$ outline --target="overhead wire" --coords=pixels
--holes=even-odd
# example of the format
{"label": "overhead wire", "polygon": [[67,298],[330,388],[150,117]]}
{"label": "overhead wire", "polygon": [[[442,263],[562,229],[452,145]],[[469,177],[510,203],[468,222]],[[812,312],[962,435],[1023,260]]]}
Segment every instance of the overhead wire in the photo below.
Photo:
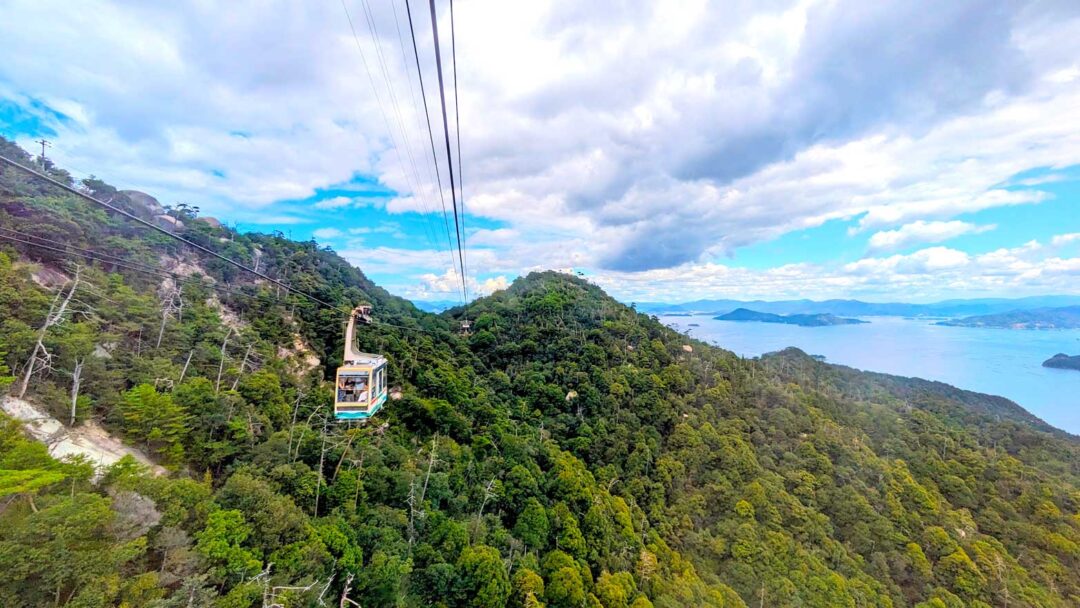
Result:
{"label": "overhead wire", "polygon": [[[136,262],[124,260],[113,255],[82,248],[74,247],[60,242],[31,235],[27,235],[31,238],[43,241],[50,244],[37,243],[6,234],[0,234],[0,239],[24,244],[31,247],[85,258],[130,271],[143,273],[174,280],[178,284],[189,284],[198,285],[225,294],[253,298],[258,296],[229,287],[203,282],[202,277],[182,275],[160,268],[156,268]],[[0,227],[0,230],[20,234],[27,234]]]}
{"label": "overhead wire", "polygon": [[[435,168],[440,198],[444,212],[444,221],[446,212],[444,190],[439,169],[438,155],[436,151],[434,133],[431,123],[430,114],[423,77],[423,71],[420,64],[418,47],[414,23],[411,11],[411,1],[406,0],[406,6],[415,63],[423,102],[424,112],[433,162]],[[455,226],[457,226],[456,204],[454,208]],[[449,223],[446,227],[448,239],[450,239]],[[453,197],[453,182],[451,178],[451,192]],[[462,266],[460,275],[464,276],[464,270]],[[448,153],[448,162],[451,159]],[[462,302],[464,304],[464,292]]]}
{"label": "overhead wire", "polygon": [[9,165],[31,174],[77,196],[94,203],[114,213],[118,214],[211,256],[272,283],[288,291],[330,308],[336,308],[336,306],[304,291],[300,290],[237,261],[231,259],[200,244],[185,238],[137,216],[123,209],[94,197],[40,172],[8,158],[0,155],[0,161]]}
{"label": "overhead wire", "polygon": [[[15,235],[0,233],[0,239],[23,244],[32,247],[69,255],[73,255],[101,262],[135,272],[151,274],[164,278],[170,278],[182,282],[193,283],[223,293],[255,299],[259,296],[228,287],[206,283],[199,277],[180,275],[164,269],[151,266],[109,254],[89,249],[76,247],[57,241],[7,228],[0,228],[0,231],[5,231]],[[341,315],[348,316],[351,312],[294,289],[289,289],[299,295],[303,295]],[[412,331],[434,333],[430,330],[419,327],[411,327],[372,319],[372,324]],[[47,245],[22,238],[18,235],[25,235],[30,238],[51,243]],[[221,257],[226,261],[252,272],[251,270],[222,256],[214,256]],[[260,273],[255,273],[262,278],[267,278]],[[266,279],[277,284],[274,279]]]}
{"label": "overhead wire", "polygon": [[[413,180],[411,187],[414,196],[424,210],[422,223],[429,234],[433,248],[438,249],[433,237],[427,211],[428,207],[421,191],[422,181],[414,153],[412,141],[406,128],[401,109],[386,60],[382,50],[381,39],[375,17],[367,0],[361,0],[361,4],[376,56],[390,99],[391,105],[409,162]],[[392,126],[387,124],[388,129]]]}
{"label": "overhead wire", "polygon": [[[118,261],[119,257],[89,249],[75,247],[56,241],[1,227],[0,231],[26,235],[32,238],[44,241],[51,244],[37,243],[6,234],[0,233],[0,239],[23,244],[31,247],[84,258],[105,263],[123,269],[176,280],[178,284],[184,283],[198,285],[218,292],[252,300],[258,299],[260,295],[245,292],[237,289],[205,282],[201,277],[180,275],[164,269],[151,267],[131,260]],[[371,324],[419,332],[434,333],[427,329],[419,327],[412,327],[373,319]],[[334,306],[330,311],[348,316],[351,312]],[[64,245],[65,248],[52,245]],[[280,302],[281,298],[273,298]]]}
{"label": "overhead wire", "polygon": [[[409,175],[399,147],[396,142],[397,138],[394,133],[394,129],[388,116],[371,68],[369,64],[353,20],[345,0],[340,1],[347,20],[351,33],[373,92],[378,107],[400,167],[407,184],[410,180]],[[414,184],[409,186],[420,203],[422,207],[426,207],[417,182],[418,173],[413,164],[413,180]],[[442,204],[444,222],[447,226],[448,249],[446,250],[448,254],[453,247],[453,243],[450,237],[446,213],[445,203]],[[432,243],[435,250],[441,250],[434,239]],[[381,58],[377,37],[375,41],[377,52]],[[369,29],[374,30],[369,20]],[[428,213],[423,213],[425,221]],[[452,264],[452,253],[449,258]],[[371,36],[376,37],[373,30]],[[389,89],[389,79],[387,85]]]}
{"label": "overhead wire", "polygon": [[429,5],[435,54],[442,115],[444,136],[450,185],[451,197],[454,211],[455,231],[457,235],[459,261],[461,268],[461,280],[464,299],[468,301],[468,294],[466,280],[464,273],[464,259],[456,192],[450,139],[446,105],[445,89],[441,56],[441,49],[439,41],[435,0],[429,0]]}
{"label": "overhead wire", "polygon": [[[420,132],[424,132],[424,125],[426,114],[426,97],[424,107],[425,113],[421,114],[422,105],[416,99],[417,93],[411,75],[412,70],[407,57],[405,38],[402,32],[397,7],[397,0],[392,0],[390,4],[392,9],[402,61],[402,66],[407,82],[417,127]],[[423,163],[427,174],[429,187],[433,190],[438,180],[438,163],[429,164]],[[449,238],[449,225],[445,215],[445,200],[440,189],[439,193],[442,203],[444,224]]]}
{"label": "overhead wire", "polygon": [[458,77],[456,55],[456,33],[454,4],[453,0],[449,0],[451,32],[451,41],[454,89],[455,123],[458,170],[458,190],[460,195],[461,213],[461,226],[462,236],[466,239],[462,251],[463,276],[468,277],[467,249],[467,235],[465,223],[465,197],[463,187],[463,172],[461,154],[460,116],[458,90]]}

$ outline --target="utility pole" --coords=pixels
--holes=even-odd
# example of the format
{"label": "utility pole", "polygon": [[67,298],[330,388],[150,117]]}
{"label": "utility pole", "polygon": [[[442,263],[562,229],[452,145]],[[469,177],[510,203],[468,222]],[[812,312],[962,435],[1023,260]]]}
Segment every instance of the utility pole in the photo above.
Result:
{"label": "utility pole", "polygon": [[46,146],[51,147],[51,143],[43,138],[34,142],[35,143],[39,143],[42,149],[40,158],[41,160],[41,164],[44,168],[45,164],[46,153]]}

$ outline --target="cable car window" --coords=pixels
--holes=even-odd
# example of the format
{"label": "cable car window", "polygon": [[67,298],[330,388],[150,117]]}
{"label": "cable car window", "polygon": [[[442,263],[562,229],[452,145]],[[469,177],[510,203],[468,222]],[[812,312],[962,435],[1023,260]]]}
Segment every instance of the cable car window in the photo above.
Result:
{"label": "cable car window", "polygon": [[369,382],[369,374],[366,372],[352,372],[339,374],[337,390],[338,392],[337,401],[341,403],[351,403],[366,402]]}

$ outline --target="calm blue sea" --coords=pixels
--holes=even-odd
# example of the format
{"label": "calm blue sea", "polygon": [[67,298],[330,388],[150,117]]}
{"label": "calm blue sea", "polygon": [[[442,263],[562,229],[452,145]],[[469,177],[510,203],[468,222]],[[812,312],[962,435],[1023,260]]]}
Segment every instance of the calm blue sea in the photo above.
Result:
{"label": "calm blue sea", "polygon": [[810,354],[825,356],[828,361],[867,370],[941,381],[964,389],[1007,397],[1054,426],[1080,435],[1080,371],[1043,368],[1040,363],[1056,353],[1080,354],[1080,330],[1057,330],[1035,331],[949,327],[935,325],[930,321],[885,317],[868,317],[869,324],[809,328],[783,324],[719,321],[706,316],[660,316],[661,321],[696,338],[733,351],[743,356],[756,356],[793,345]]}

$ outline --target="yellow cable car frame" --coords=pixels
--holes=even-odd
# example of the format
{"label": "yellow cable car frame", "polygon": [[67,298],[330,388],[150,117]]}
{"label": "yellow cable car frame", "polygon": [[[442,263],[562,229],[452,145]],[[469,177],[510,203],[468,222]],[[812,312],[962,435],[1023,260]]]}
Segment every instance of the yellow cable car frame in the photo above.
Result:
{"label": "yellow cable car frame", "polygon": [[337,420],[356,420],[365,421],[379,411],[387,401],[388,392],[387,373],[387,360],[381,355],[360,352],[355,349],[355,330],[357,322],[367,324],[371,322],[370,306],[360,306],[353,310],[348,322],[345,339],[343,365],[337,369],[335,381],[335,392],[334,415]]}

